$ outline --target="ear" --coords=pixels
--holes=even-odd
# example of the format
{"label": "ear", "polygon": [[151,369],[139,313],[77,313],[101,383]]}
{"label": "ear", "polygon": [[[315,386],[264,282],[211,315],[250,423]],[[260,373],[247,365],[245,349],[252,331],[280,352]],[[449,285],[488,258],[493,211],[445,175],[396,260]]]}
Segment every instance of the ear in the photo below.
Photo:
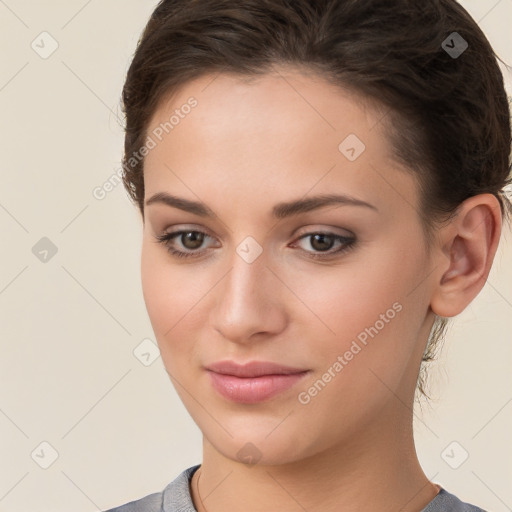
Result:
{"label": "ear", "polygon": [[437,270],[431,301],[431,309],[438,315],[444,317],[452,317],[462,312],[479,293],[487,280],[500,239],[502,221],[500,204],[494,195],[486,193],[471,197],[462,203],[456,216],[440,229],[438,236],[441,245],[436,248],[435,262]]}

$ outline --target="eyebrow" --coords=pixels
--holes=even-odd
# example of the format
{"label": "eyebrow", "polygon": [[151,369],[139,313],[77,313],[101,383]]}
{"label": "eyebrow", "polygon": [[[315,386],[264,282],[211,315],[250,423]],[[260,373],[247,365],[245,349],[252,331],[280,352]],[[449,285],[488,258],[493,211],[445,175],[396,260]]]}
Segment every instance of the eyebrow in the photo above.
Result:
{"label": "eyebrow", "polygon": [[[345,194],[323,194],[307,198],[278,203],[272,208],[272,216],[278,219],[281,219],[329,206],[334,205],[346,205],[364,207],[369,208],[378,212],[378,209],[373,205],[364,201]],[[215,213],[206,205],[203,203],[175,196],[165,192],[158,192],[146,201],[146,206],[157,203],[163,204],[178,209],[203,217],[216,217]]]}

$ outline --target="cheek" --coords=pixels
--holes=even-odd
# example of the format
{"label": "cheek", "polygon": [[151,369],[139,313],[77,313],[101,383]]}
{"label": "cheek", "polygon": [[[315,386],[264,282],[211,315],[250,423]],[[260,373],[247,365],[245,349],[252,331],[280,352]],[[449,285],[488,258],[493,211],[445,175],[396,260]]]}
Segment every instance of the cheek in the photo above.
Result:
{"label": "cheek", "polygon": [[198,347],[190,340],[202,338],[197,331],[206,325],[207,312],[206,307],[207,303],[205,299],[208,291],[214,284],[209,285],[206,279],[198,279],[198,270],[192,265],[180,265],[171,262],[167,252],[160,247],[148,242],[143,242],[141,258],[141,282],[144,299],[149,318],[165,365],[170,370],[172,365],[176,365],[180,355],[187,357]]}
{"label": "cheek", "polygon": [[385,251],[375,252],[370,257],[355,255],[351,260],[338,267],[318,269],[311,267],[311,272],[295,272],[286,277],[284,281],[294,283],[293,288],[302,302],[309,310],[305,318],[305,323],[322,329],[319,333],[323,338],[341,341],[353,338],[376,323],[382,335],[399,316],[398,310],[403,310],[410,299],[407,295],[412,289],[411,283],[415,275],[415,270],[412,265],[399,261],[396,251],[390,252]]}
{"label": "cheek", "polygon": [[190,292],[182,271],[169,263],[167,256],[161,247],[154,247],[148,243],[143,243],[141,258],[141,279],[142,289],[147,311],[157,340],[160,346],[164,339],[173,336],[180,326],[180,319],[185,315],[190,296]]}
{"label": "cheek", "polygon": [[[428,309],[428,298],[422,287],[418,285],[425,262],[420,248],[415,248],[416,254],[411,254],[405,259],[400,256],[402,252],[391,244],[364,256],[354,258],[354,263],[341,266],[336,270],[316,274],[314,279],[304,274],[295,277],[297,289],[305,292],[299,297],[321,321],[308,312],[301,329],[311,345],[314,339],[316,351],[314,355],[319,373],[330,371],[338,375],[344,374],[344,379],[335,379],[337,383],[333,387],[341,386],[356,391],[362,385],[369,388],[376,383],[376,374],[393,387],[397,386],[405,370],[410,364],[416,353],[419,331]],[[344,359],[340,363],[338,355]]]}
{"label": "cheek", "polygon": [[171,287],[169,276],[155,250],[144,242],[141,257],[141,281],[143,294],[146,307],[154,331],[157,339],[160,339],[164,332],[172,326],[171,320],[172,312],[175,311],[173,301],[176,296],[175,292]]}

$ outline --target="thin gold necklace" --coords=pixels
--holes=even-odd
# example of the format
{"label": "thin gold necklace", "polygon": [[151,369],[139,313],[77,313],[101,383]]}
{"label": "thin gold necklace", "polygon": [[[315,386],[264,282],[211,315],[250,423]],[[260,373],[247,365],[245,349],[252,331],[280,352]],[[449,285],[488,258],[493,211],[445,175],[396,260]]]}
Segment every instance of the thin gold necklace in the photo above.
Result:
{"label": "thin gold necklace", "polygon": [[201,475],[201,468],[202,470],[201,466],[198,471],[198,476],[196,482],[196,491],[200,501],[202,509],[206,512],[208,512],[204,504],[200,495],[198,484],[199,484],[199,480]]}

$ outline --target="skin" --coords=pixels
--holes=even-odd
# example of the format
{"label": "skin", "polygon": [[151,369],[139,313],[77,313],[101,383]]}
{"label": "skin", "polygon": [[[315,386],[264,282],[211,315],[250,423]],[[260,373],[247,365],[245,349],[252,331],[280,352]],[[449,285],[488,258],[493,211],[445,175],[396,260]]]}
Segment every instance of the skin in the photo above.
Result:
{"label": "skin", "polygon": [[[150,122],[148,134],[193,95],[199,103],[145,158],[145,201],[160,191],[206,204],[216,215],[210,219],[159,203],[145,206],[141,266],[143,295],[165,367],[182,401],[203,434],[203,463],[192,479],[191,492],[196,508],[200,511],[335,511],[354,512],[364,510],[418,512],[434,498],[440,488],[428,480],[418,461],[413,441],[412,412],[418,370],[435,314],[450,317],[462,312],[485,284],[499,240],[501,225],[499,202],[490,194],[475,196],[463,203],[457,217],[437,229],[434,244],[426,244],[418,212],[419,197],[416,178],[395,162],[382,119],[381,110],[303,70],[281,67],[249,83],[231,75],[204,75],[161,103]],[[267,401],[253,405],[227,401],[214,390],[202,365],[225,359],[238,361],[263,360],[311,370],[299,384]],[[309,389],[366,328],[372,326],[397,302],[402,308],[307,405],[299,402],[298,394]],[[378,211],[362,206],[334,205],[281,220],[270,217],[271,208],[277,203],[332,192],[348,194],[374,205]],[[356,243],[349,251],[322,261],[308,255],[322,253],[311,237],[299,237],[324,230],[344,236],[355,235]],[[188,259],[175,258],[155,237],[181,228],[208,233],[199,247],[179,236],[171,243],[176,250],[204,253]],[[349,161],[337,147],[352,132],[367,146],[357,160]],[[248,235],[256,240],[263,252],[250,264],[235,251]],[[258,459],[256,464],[246,464],[236,454],[245,446]],[[199,474],[199,490],[203,504],[195,491]]]}

